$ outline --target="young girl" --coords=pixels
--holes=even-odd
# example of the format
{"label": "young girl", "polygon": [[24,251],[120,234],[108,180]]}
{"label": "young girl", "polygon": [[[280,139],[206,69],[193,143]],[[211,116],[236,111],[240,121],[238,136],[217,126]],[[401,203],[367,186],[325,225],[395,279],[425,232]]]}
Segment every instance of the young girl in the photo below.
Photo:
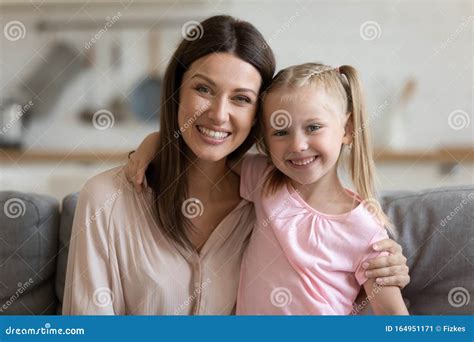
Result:
{"label": "young girl", "polygon": [[[389,221],[375,198],[373,183],[374,170],[368,133],[364,101],[358,74],[352,66],[336,68],[321,64],[309,63],[287,68],[279,72],[263,95],[263,111],[258,113],[264,136],[257,144],[262,154],[244,156],[243,160],[230,167],[241,175],[240,196],[255,203],[256,221],[253,234],[243,259],[237,302],[237,314],[294,315],[339,315],[355,313],[353,304],[362,285],[367,293],[367,298],[376,314],[408,314],[398,286],[386,286],[366,277],[364,273],[367,260],[379,255],[371,249],[372,244],[388,237],[384,227],[389,227]],[[338,163],[348,154],[350,173],[355,192],[343,187],[338,175]]]}

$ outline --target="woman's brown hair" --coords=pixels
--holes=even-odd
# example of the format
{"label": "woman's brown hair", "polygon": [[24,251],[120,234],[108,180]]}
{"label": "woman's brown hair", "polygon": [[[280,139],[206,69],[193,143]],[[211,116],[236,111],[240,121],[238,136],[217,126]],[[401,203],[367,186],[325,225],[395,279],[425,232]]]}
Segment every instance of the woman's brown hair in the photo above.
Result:
{"label": "woman's brown hair", "polygon": [[[189,161],[188,149],[181,135],[178,121],[179,92],[184,74],[193,62],[211,53],[231,53],[246,62],[252,65],[259,71],[262,81],[260,91],[265,90],[271,82],[275,69],[275,61],[273,53],[259,31],[250,23],[238,20],[230,16],[221,15],[211,17],[202,22],[195,28],[196,32],[188,32],[191,39],[183,39],[171,59],[165,73],[163,91],[161,96],[159,152],[147,170],[146,175],[148,183],[153,190],[159,229],[172,241],[183,247],[192,248],[192,244],[188,237],[188,233],[193,227],[191,222],[183,213],[181,208],[187,197],[187,188],[186,171]],[[255,142],[258,135],[259,125],[254,125],[245,141],[227,157],[234,160],[241,157]]]}

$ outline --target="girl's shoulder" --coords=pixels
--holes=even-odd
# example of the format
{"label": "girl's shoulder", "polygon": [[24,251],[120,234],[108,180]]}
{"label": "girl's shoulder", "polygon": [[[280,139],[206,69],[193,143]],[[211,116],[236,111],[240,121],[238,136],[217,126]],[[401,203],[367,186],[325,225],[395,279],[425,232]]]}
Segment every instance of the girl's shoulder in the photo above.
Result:
{"label": "girl's shoulder", "polygon": [[262,154],[258,153],[247,153],[242,160],[241,177],[248,178],[263,179],[269,172],[275,168],[274,166],[268,158]]}

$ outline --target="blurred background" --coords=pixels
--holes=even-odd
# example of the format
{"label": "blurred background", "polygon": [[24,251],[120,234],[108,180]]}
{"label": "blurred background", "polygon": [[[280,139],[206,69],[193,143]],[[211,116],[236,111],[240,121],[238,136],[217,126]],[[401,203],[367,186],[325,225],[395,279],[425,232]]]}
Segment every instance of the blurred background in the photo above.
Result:
{"label": "blurred background", "polygon": [[0,190],[14,190],[49,194],[61,200],[65,195],[80,189],[85,180],[97,173],[125,162],[129,151],[134,149],[147,134],[158,129],[161,80],[168,61],[180,40],[200,21],[214,14],[229,14],[251,22],[261,31],[276,54],[278,69],[297,63],[320,61],[333,65],[351,64],[359,69],[366,89],[369,111],[368,125],[373,134],[380,189],[385,190],[410,190],[474,183],[473,62],[473,6],[470,0],[412,1],[389,0],[367,1],[102,1],[0,0]]}

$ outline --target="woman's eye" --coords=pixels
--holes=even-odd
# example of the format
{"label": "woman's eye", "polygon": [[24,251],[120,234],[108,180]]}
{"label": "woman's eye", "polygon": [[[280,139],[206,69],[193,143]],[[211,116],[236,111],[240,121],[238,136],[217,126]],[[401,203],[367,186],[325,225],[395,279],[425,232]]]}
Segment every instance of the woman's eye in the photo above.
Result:
{"label": "woman's eye", "polygon": [[308,127],[308,131],[312,132],[316,131],[322,127],[319,125],[311,125],[309,126]]}
{"label": "woman's eye", "polygon": [[237,96],[234,98],[238,101],[236,102],[250,103],[251,103],[251,102],[250,98],[249,98],[245,96]]}
{"label": "woman's eye", "polygon": [[210,88],[202,85],[199,85],[195,87],[195,91],[196,90],[200,93],[206,94],[210,94],[211,92]]}

